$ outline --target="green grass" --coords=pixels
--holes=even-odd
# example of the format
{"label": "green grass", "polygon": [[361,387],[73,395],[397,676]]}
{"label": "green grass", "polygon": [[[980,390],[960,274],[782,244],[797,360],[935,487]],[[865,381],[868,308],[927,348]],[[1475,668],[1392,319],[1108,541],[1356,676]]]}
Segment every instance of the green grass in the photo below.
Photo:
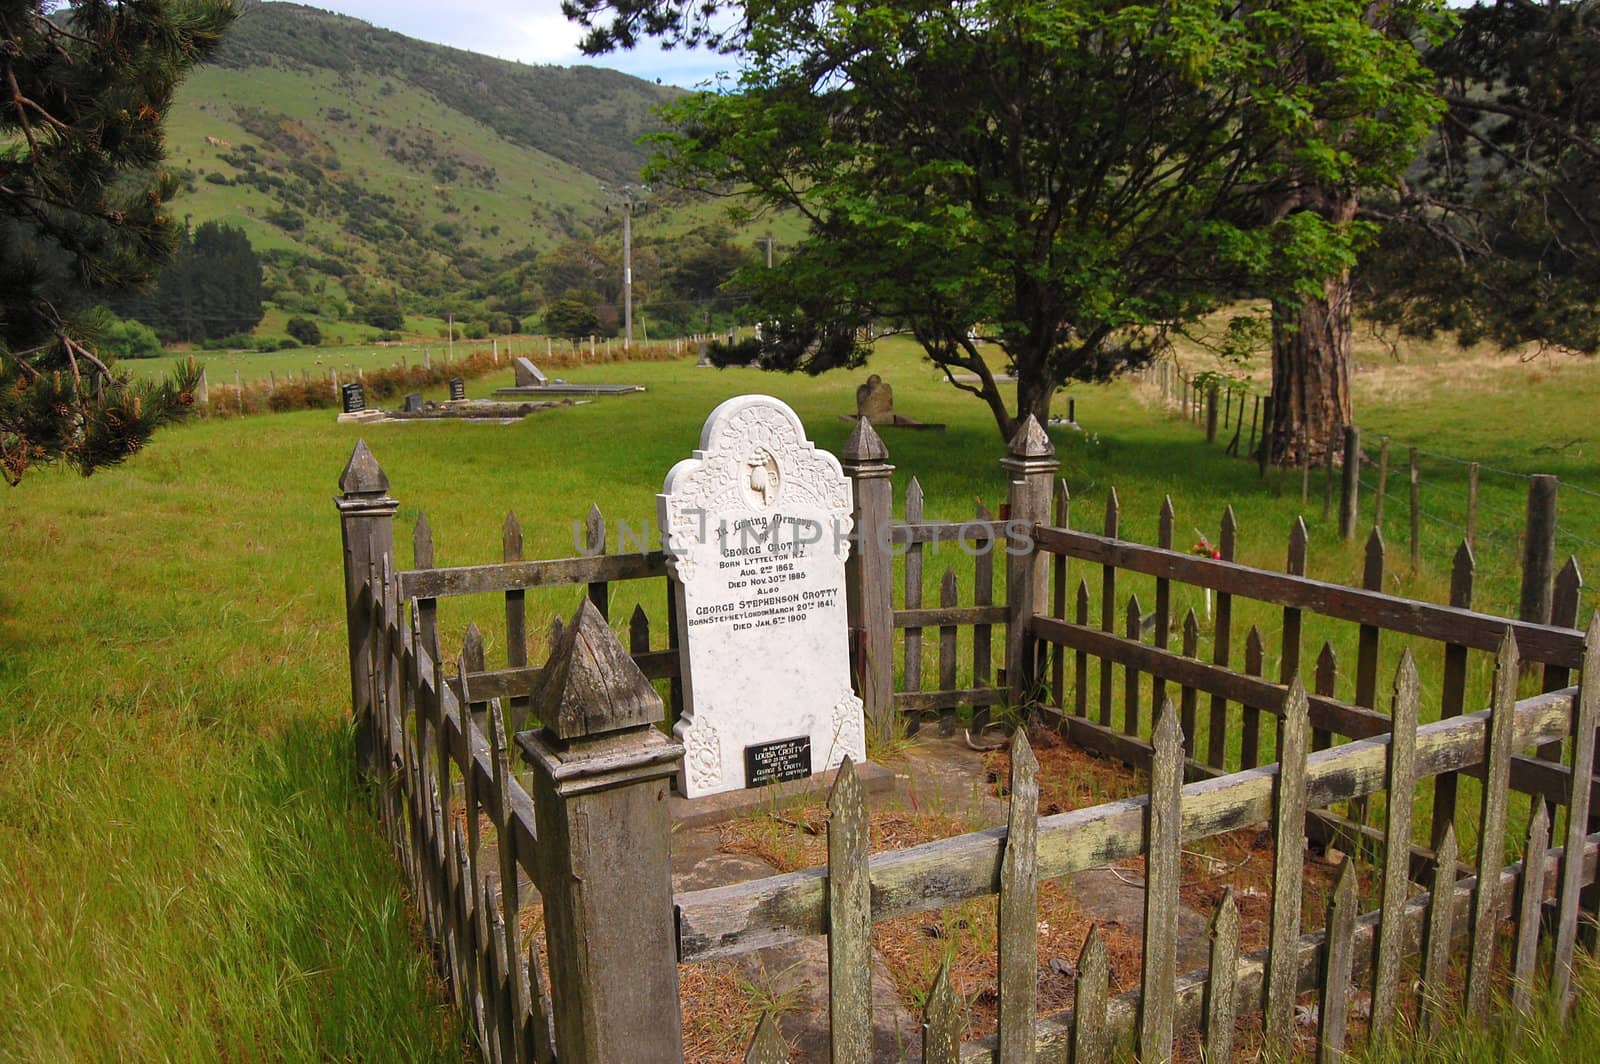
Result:
{"label": "green grass", "polygon": [[[201,423],[168,431],[129,464],[84,480],[60,471],[39,472],[0,498],[7,578],[0,586],[0,1059],[284,1058],[460,1059],[461,1029],[438,995],[401,883],[352,779],[338,525],[330,496],[358,433],[370,443],[401,504],[396,536],[404,545],[420,512],[433,524],[438,565],[496,560],[506,510],[520,515],[528,558],[572,555],[573,525],[592,503],[636,528],[652,518],[663,473],[695,445],[703,418],[720,399],[752,390],[775,393],[796,407],[820,447],[841,451],[862,371],[809,378],[693,369],[689,361],[563,369],[568,379],[643,382],[650,391],[537,414],[516,425],[399,424],[350,427],[319,411]],[[1084,433],[1054,431],[1078,526],[1098,528],[1107,487],[1118,485],[1125,534],[1151,542],[1162,495],[1173,495],[1183,547],[1197,524],[1212,536],[1225,501],[1240,514],[1242,560],[1278,568],[1299,497],[1296,475],[1259,476],[1117,385],[1075,389]],[[897,494],[918,474],[933,518],[967,517],[978,497],[993,509],[1005,498],[998,437],[988,415],[896,340],[872,364],[893,383],[901,412],[950,426],[944,433],[887,432]],[[1522,405],[1503,411],[1491,386],[1480,399],[1499,427],[1460,442],[1461,454],[1512,469],[1545,426],[1583,418],[1600,371],[1575,363],[1545,399],[1552,413],[1533,420]],[[1452,412],[1422,393],[1362,407],[1415,439],[1446,439]],[[456,647],[469,618],[485,626],[491,663],[504,657],[495,599],[447,600],[440,616],[446,647]],[[1345,582],[1359,576],[1360,550],[1311,520],[1312,574]],[[1398,591],[1439,599],[1451,543],[1427,542],[1420,572],[1401,566]],[[621,625],[643,592],[658,634],[665,628],[659,587],[617,589],[612,617]],[[529,594],[530,626],[574,609],[577,589]],[[1307,625],[1307,659],[1330,637],[1350,672],[1354,634],[1333,623]],[[949,548],[928,564],[928,596],[948,560],[969,591],[971,559]],[[1274,676],[1279,611],[1241,608],[1243,619],[1262,624]],[[1515,584],[1485,577],[1481,605],[1514,609]],[[244,357],[240,367],[290,366],[323,350]],[[1437,652],[1422,658],[1425,691],[1437,691]],[[1148,585],[1128,579],[1118,586],[1151,607]],[[1198,595],[1177,593],[1174,608],[1202,607]],[[1487,672],[1477,665],[1471,692],[1481,701]],[[1592,522],[1573,531],[1600,539]],[[1387,641],[1385,671],[1399,651]]]}

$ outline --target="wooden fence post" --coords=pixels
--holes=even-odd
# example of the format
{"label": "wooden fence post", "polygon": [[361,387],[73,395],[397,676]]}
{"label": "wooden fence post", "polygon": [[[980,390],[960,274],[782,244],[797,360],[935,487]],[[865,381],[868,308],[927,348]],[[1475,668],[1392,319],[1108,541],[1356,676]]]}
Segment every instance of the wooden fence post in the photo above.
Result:
{"label": "wooden fence post", "polygon": [[1558,478],[1551,475],[1533,475],[1530,480],[1527,504],[1519,614],[1519,619],[1536,623],[1549,623],[1552,605],[1552,590],[1555,571],[1555,540]]}
{"label": "wooden fence post", "polygon": [[1359,475],[1361,461],[1360,430],[1355,425],[1344,427],[1344,464],[1342,472],[1340,512],[1341,537],[1348,541],[1354,537],[1358,517]]}
{"label": "wooden fence post", "polygon": [[1267,470],[1273,459],[1274,443],[1273,420],[1273,397],[1267,396],[1261,405],[1263,414],[1260,447],[1257,453],[1260,475],[1265,478]]}
{"label": "wooden fence post", "polygon": [[1389,459],[1389,438],[1385,436],[1381,438],[1379,457],[1379,464],[1375,497],[1373,524],[1381,529],[1383,521],[1385,499],[1387,486]]}
{"label": "wooden fence post", "polygon": [[671,829],[665,800],[669,779],[682,767],[683,747],[653,727],[663,717],[662,701],[587,597],[552,651],[532,708],[544,729],[516,736],[533,771],[541,889],[545,917],[558,1060],[680,1060],[682,1055],[670,854]]}
{"label": "wooden fence post", "polygon": [[357,761],[358,769],[364,773],[374,770],[376,739],[373,732],[374,696],[371,669],[373,633],[370,575],[374,566],[382,570],[385,558],[393,565],[394,544],[393,519],[399,503],[388,494],[389,483],[364,440],[359,440],[339,480],[341,495],[336,501],[341,520],[347,615],[348,649]]}
{"label": "wooden fence post", "polygon": [[1059,468],[1052,442],[1039,422],[1030,414],[1018,429],[1001,464],[1008,477],[1009,515],[1005,541],[1008,620],[1006,650],[1008,697],[1012,706],[1022,706],[1034,695],[1033,686],[1036,673],[1031,628],[1033,615],[1047,608],[1048,559],[1034,544],[1032,526],[1049,524],[1053,476]]}
{"label": "wooden fence post", "polygon": [[859,418],[843,452],[842,468],[852,483],[853,548],[846,561],[847,617],[856,654],[855,671],[867,718],[879,736],[891,736],[897,726],[894,707],[893,636],[893,559],[890,536],[893,507],[891,477],[894,467],[886,462],[888,449],[865,417]]}
{"label": "wooden fence post", "polygon": [[1477,461],[1468,464],[1468,487],[1465,542],[1475,552],[1478,512],[1478,496],[1480,465]]}
{"label": "wooden fence post", "polygon": [[1217,435],[1218,423],[1218,388],[1213,384],[1206,390],[1205,413],[1206,443],[1214,443]]}
{"label": "wooden fence post", "polygon": [[1412,446],[1409,450],[1409,508],[1410,556],[1413,575],[1420,565],[1420,489],[1418,451]]}

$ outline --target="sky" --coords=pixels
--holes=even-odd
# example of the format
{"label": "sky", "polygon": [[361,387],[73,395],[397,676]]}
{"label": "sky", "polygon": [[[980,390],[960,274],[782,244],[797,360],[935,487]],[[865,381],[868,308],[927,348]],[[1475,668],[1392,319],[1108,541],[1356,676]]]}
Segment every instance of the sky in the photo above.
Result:
{"label": "sky", "polygon": [[579,26],[563,18],[558,0],[430,0],[302,0],[310,6],[333,11],[416,38],[506,59],[538,64],[575,65],[600,65],[615,68],[646,80],[692,88],[706,82],[727,67],[728,58],[700,50],[663,50],[653,42],[643,43],[633,51],[592,58],[582,56],[576,45],[583,34]]}

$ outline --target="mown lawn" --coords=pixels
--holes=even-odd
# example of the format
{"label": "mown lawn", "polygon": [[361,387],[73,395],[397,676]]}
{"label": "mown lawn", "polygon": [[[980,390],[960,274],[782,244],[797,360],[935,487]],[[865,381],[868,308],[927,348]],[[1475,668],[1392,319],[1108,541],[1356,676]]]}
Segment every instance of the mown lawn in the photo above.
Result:
{"label": "mown lawn", "polygon": [[[644,527],[665,470],[695,445],[703,418],[720,399],[749,390],[775,393],[796,407],[820,446],[839,452],[862,371],[810,378],[699,370],[689,360],[562,371],[568,379],[643,382],[650,391],[539,414],[508,427],[439,423],[344,427],[325,411],[201,423],[169,431],[128,464],[85,480],[59,471],[40,472],[0,497],[5,580],[0,585],[0,1059],[460,1059],[463,1038],[419,947],[401,882],[385,853],[352,776],[337,520],[330,496],[358,434],[369,440],[401,504],[396,536],[405,544],[418,513],[428,513],[441,566],[497,560],[505,511],[519,514],[528,557],[572,555],[574,523],[596,502],[611,521]],[[1083,432],[1053,430],[1078,526],[1099,528],[1108,486],[1118,486],[1125,534],[1152,542],[1163,494],[1176,504],[1180,547],[1215,530],[1224,503],[1239,514],[1242,560],[1281,567],[1286,535],[1299,506],[1299,474],[1268,476],[1203,444],[1197,430],[1152,409],[1130,384],[1075,389]],[[1504,469],[1529,471],[1543,456],[1531,448],[1583,434],[1600,372],[1587,364],[1562,364],[1558,384],[1516,382],[1535,369],[1474,364],[1472,381],[1447,369],[1425,387],[1369,395],[1362,421]],[[893,340],[871,366],[894,384],[898,410],[948,430],[888,434],[898,493],[916,473],[933,517],[957,518],[1004,500],[998,436],[985,411]],[[1314,488],[1310,571],[1333,580],[1357,579],[1362,552],[1322,522]],[[1426,541],[1423,567],[1414,574],[1397,546],[1394,590],[1442,600],[1453,538]],[[448,602],[441,617],[446,648],[455,647],[469,617],[486,625],[491,663],[505,653],[492,602]],[[1515,608],[1515,552],[1480,559],[1483,607]],[[1353,635],[1342,626],[1307,624],[1307,662],[1326,637],[1353,663]],[[1269,675],[1276,675],[1278,611],[1240,609],[1241,621],[1262,625]],[[530,596],[530,628],[577,603],[571,591]],[[927,565],[929,596],[948,561],[968,591],[971,560],[951,549]],[[1571,534],[1600,541],[1600,524],[1562,499]],[[1559,453],[1572,479],[1586,471],[1576,444]],[[1424,687],[1437,703],[1437,655],[1424,662]],[[637,595],[620,589],[612,616],[622,625]],[[1481,416],[1467,427],[1455,420],[1466,397]],[[1204,610],[1199,594],[1178,594],[1174,608]],[[1494,505],[1518,509],[1515,484]],[[663,608],[655,594],[645,604],[659,627]],[[1477,666],[1472,691],[1481,696],[1488,670]]]}

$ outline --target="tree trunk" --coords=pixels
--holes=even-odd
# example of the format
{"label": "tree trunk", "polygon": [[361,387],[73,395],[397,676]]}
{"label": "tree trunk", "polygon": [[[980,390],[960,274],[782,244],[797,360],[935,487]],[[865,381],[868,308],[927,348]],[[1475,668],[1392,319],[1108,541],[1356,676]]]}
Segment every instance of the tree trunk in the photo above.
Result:
{"label": "tree trunk", "polygon": [[1274,302],[1272,310],[1273,338],[1273,370],[1272,381],[1273,419],[1271,437],[1274,461],[1287,465],[1297,464],[1304,458],[1317,463],[1329,447],[1338,448],[1352,416],[1350,389],[1351,332],[1350,310],[1351,288],[1347,274],[1324,281],[1324,296],[1305,300],[1297,306]]}
{"label": "tree trunk", "polygon": [[1048,426],[1052,398],[1057,386],[1055,381],[1042,374],[1019,375],[1017,386],[1017,410],[1015,418],[1009,426],[1002,424],[1001,431],[1008,443],[1028,415],[1032,414],[1043,428]]}
{"label": "tree trunk", "polygon": [[[1350,388],[1352,287],[1347,272],[1324,280],[1321,295],[1296,302],[1274,300],[1272,306],[1272,426],[1264,441],[1272,446],[1271,458],[1282,465],[1296,465],[1304,458],[1317,463],[1330,447],[1341,448],[1344,428],[1353,422]],[[1301,189],[1296,207],[1309,208],[1331,221],[1347,225],[1355,216],[1359,198],[1353,193],[1338,193],[1315,189]]]}

